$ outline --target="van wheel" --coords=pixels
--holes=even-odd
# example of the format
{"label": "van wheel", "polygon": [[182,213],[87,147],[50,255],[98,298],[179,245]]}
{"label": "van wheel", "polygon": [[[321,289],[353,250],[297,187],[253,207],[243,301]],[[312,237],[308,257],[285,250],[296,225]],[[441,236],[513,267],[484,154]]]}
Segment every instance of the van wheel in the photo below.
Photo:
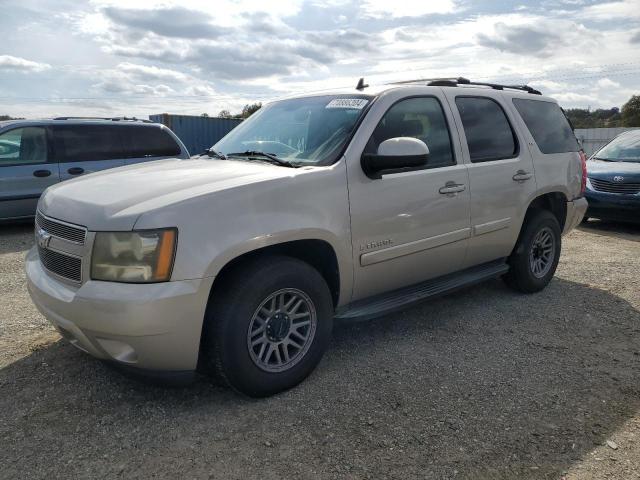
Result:
{"label": "van wheel", "polygon": [[205,364],[229,385],[240,392],[253,397],[263,397],[286,390],[296,385],[308,376],[320,361],[328,345],[332,329],[333,307],[332,298],[328,287],[322,276],[311,266],[299,260],[284,256],[272,256],[260,259],[241,266],[224,279],[224,285],[214,293],[207,315],[203,341]]}
{"label": "van wheel", "polygon": [[561,232],[559,224],[555,216],[546,210],[538,210],[529,217],[519,238],[515,248],[508,260],[510,271],[503,277],[505,281],[511,288],[524,293],[530,293],[537,292],[545,288],[552,278],[556,270],[561,251]]}

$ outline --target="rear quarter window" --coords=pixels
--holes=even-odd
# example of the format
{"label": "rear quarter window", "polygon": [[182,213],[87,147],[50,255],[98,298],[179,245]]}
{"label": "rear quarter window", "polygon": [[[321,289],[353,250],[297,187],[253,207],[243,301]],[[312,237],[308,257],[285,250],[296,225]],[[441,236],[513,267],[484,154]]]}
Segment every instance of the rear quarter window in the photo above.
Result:
{"label": "rear quarter window", "polygon": [[558,105],[552,102],[514,98],[513,101],[515,107],[524,121],[539,149],[544,154],[548,154],[572,152],[576,152],[580,149],[578,143],[567,119]]}
{"label": "rear quarter window", "polygon": [[180,155],[181,151],[179,146],[169,133],[163,129],[156,126],[128,126],[122,128],[123,141],[127,158],[171,157]]}

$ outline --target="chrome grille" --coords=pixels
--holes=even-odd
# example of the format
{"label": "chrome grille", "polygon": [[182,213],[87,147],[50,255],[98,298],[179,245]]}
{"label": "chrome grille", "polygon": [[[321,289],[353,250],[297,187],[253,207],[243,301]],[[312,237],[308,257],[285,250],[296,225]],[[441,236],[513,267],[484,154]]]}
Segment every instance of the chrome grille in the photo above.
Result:
{"label": "chrome grille", "polygon": [[82,260],[79,258],[71,256],[38,246],[40,260],[45,268],[51,272],[64,278],[66,278],[75,282],[80,282],[82,274]]}
{"label": "chrome grille", "polygon": [[640,193],[640,183],[633,183],[615,182],[599,179],[590,178],[591,184],[595,190],[608,193],[635,194]]}
{"label": "chrome grille", "polygon": [[51,235],[72,242],[82,245],[84,244],[86,235],[86,229],[76,226],[71,225],[45,217],[37,211],[36,218],[36,231],[40,228],[44,230]]}

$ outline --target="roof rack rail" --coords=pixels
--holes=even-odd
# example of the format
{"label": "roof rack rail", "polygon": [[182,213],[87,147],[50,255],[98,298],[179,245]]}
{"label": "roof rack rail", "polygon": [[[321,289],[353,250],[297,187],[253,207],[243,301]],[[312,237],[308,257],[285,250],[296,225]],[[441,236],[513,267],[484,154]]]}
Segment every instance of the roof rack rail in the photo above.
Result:
{"label": "roof rack rail", "polygon": [[463,77],[458,77],[456,78],[445,78],[421,79],[393,82],[389,84],[402,84],[425,83],[429,86],[442,86],[455,87],[460,85],[483,86],[498,90],[511,89],[524,91],[531,94],[542,95],[540,91],[533,88],[527,85],[505,85],[493,83],[481,82],[475,82]]}
{"label": "roof rack rail", "polygon": [[58,120],[62,121],[67,120],[99,120],[122,121],[126,121],[148,123],[154,123],[153,121],[146,119],[141,119],[134,117],[105,117],[71,116],[64,117],[57,117],[52,120]]}
{"label": "roof rack rail", "polygon": [[391,82],[387,84],[392,85],[398,85],[418,83],[429,83],[435,81],[443,81],[448,80],[455,81],[455,77],[454,79],[453,77],[449,79],[447,78],[423,78]]}

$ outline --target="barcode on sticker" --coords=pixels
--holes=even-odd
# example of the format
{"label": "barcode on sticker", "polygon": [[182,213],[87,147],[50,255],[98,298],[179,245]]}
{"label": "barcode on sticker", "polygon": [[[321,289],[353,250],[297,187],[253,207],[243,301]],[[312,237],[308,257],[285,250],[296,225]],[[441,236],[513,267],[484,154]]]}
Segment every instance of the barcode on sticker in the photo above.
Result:
{"label": "barcode on sticker", "polygon": [[331,100],[328,104],[327,104],[325,108],[335,108],[358,109],[362,109],[369,102],[365,99],[358,99],[340,98]]}

